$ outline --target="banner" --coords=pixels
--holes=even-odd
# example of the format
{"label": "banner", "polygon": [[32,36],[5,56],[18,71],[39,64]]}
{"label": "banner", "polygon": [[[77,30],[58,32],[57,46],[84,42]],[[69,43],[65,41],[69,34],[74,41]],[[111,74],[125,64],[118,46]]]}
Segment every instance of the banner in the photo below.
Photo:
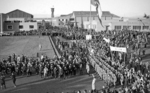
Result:
{"label": "banner", "polygon": [[91,40],[92,39],[92,35],[86,35],[86,40]]}
{"label": "banner", "polygon": [[110,46],[110,50],[113,51],[123,52],[127,53],[127,51],[126,47],[116,47]]}
{"label": "banner", "polygon": [[110,41],[110,39],[103,38],[103,40],[105,40],[108,44]]}

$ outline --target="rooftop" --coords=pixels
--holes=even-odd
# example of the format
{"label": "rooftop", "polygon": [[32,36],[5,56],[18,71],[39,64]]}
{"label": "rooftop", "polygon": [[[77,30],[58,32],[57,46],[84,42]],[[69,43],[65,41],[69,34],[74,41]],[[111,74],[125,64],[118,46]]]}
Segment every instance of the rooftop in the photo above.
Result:
{"label": "rooftop", "polygon": [[[93,16],[97,16],[97,12],[95,11],[90,11],[92,12],[88,11],[74,11],[73,14],[74,12],[75,16],[91,16],[89,15]],[[111,13],[108,11],[102,11],[102,17],[106,17],[104,16],[109,17],[115,17],[119,18],[120,17],[116,15]]]}
{"label": "rooftop", "polygon": [[28,13],[18,9],[17,9],[15,10],[14,10],[10,12],[6,13],[7,14],[18,11],[21,12],[31,15],[33,14]]}

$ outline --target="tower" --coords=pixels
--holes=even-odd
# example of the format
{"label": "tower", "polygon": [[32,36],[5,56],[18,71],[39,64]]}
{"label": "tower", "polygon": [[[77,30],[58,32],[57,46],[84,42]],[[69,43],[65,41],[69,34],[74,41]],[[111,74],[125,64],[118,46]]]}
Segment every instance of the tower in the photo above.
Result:
{"label": "tower", "polygon": [[52,7],[51,10],[51,18],[55,17],[54,16],[54,7]]}

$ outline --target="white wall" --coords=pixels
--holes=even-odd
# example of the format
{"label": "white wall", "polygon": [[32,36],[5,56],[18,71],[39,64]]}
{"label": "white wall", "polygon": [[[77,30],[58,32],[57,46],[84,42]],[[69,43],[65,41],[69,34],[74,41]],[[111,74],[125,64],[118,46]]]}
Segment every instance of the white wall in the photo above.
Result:
{"label": "white wall", "polygon": [[[100,20],[93,20],[91,23],[93,29],[93,25],[96,25],[95,31],[97,31],[106,30],[106,26],[109,26],[108,29],[113,30],[115,29],[115,26],[121,26],[121,31],[123,28],[123,26],[129,26],[132,28],[129,30],[133,30],[133,26],[141,26],[141,30],[139,31],[150,31],[150,19],[144,20],[141,22],[136,19],[130,19],[127,21],[118,21],[121,19],[109,19],[105,20],[102,20],[103,26],[105,27],[102,27],[99,21]],[[90,28],[86,26],[89,25],[90,25],[90,21],[85,21],[83,22],[84,24],[85,29],[89,29]],[[143,30],[143,27],[144,25],[147,26],[149,26],[149,30]],[[144,24],[143,26],[143,22]]]}
{"label": "white wall", "polygon": [[[23,27],[24,28],[20,29],[20,31],[24,31],[37,30],[38,29],[38,25],[37,22],[22,22],[18,25],[22,25]],[[30,24],[31,25],[35,26],[32,28],[30,28]]]}

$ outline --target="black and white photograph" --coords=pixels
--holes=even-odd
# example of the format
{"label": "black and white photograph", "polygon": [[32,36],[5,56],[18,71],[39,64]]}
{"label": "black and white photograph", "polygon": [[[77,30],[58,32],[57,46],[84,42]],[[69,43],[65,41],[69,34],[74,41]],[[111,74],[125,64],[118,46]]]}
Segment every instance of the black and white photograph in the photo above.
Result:
{"label": "black and white photograph", "polygon": [[0,0],[0,93],[150,93],[150,0]]}

